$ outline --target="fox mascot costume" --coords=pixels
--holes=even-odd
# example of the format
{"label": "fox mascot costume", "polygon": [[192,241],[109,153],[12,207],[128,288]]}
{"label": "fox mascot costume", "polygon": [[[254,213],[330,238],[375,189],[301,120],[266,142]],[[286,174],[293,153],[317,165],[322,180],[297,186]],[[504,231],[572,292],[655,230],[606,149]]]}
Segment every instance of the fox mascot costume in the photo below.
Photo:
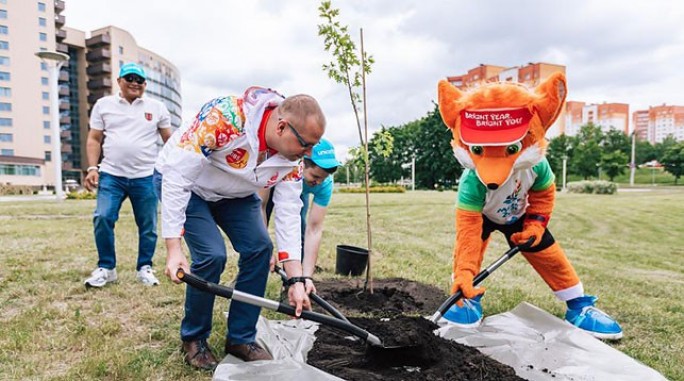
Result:
{"label": "fox mascot costume", "polygon": [[520,84],[508,82],[487,84],[463,93],[445,80],[440,81],[438,88],[438,100],[440,113],[446,126],[452,130],[454,155],[465,169],[460,179],[456,216],[456,242],[454,251],[452,295],[460,289],[466,299],[451,308],[443,317],[450,322],[465,326],[477,326],[482,320],[482,308],[480,302],[484,289],[473,287],[473,278],[479,272],[491,232],[498,230],[504,234],[510,246],[521,245],[534,237],[533,244],[521,251],[525,258],[541,276],[559,299],[566,302],[568,307],[565,320],[601,339],[620,339],[623,331],[615,320],[594,306],[597,297],[584,294],[583,286],[573,267],[547,228],[554,206],[556,188],[554,175],[545,156],[546,146],[545,133],[557,118],[563,107],[567,88],[564,74],[556,73],[550,76],[533,91]]}

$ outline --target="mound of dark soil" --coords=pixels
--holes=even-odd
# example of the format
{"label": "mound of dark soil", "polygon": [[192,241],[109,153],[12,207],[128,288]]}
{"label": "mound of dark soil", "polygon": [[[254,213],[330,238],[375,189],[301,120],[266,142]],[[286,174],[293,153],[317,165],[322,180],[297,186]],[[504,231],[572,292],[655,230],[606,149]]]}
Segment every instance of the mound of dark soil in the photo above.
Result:
{"label": "mound of dark soil", "polygon": [[379,317],[392,317],[403,314],[414,315],[432,315],[447,297],[442,290],[434,286],[399,278],[374,279],[374,293],[371,294],[363,289],[363,281],[357,280],[324,280],[315,282],[319,296],[339,310],[345,315],[357,316],[361,314],[368,314]]}
{"label": "mound of dark soil", "polygon": [[[347,334],[322,326],[317,333],[313,349],[308,354],[308,363],[338,377],[351,381],[394,380],[416,381],[420,380],[441,381],[479,380],[518,381],[522,379],[516,376],[513,369],[481,354],[478,350],[438,337],[432,333],[438,327],[428,320],[421,317],[407,317],[401,316],[394,319],[350,318],[351,322],[378,336],[387,348],[369,346],[360,340],[351,340]],[[400,346],[395,349],[390,346]]]}
{"label": "mound of dark soil", "polygon": [[363,281],[347,280],[316,281],[318,295],[338,309],[354,324],[379,337],[386,348],[373,347],[358,339],[350,338],[349,334],[323,326],[317,331],[313,349],[308,354],[308,363],[331,374],[349,381],[399,380],[404,381],[448,381],[475,380],[517,381],[522,379],[516,376],[512,368],[486,356],[477,350],[437,336],[432,332],[438,327],[430,321],[417,315],[431,316],[447,297],[441,290],[433,286],[399,278],[374,280],[374,295],[363,290]]}

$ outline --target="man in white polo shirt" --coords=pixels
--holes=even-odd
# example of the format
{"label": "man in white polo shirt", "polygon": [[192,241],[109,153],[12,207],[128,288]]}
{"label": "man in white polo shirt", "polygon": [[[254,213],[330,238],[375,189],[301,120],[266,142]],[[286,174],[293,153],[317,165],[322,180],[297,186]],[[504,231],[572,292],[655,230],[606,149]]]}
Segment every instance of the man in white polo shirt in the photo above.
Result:
{"label": "man in white polo shirt", "polygon": [[[94,214],[94,235],[99,257],[98,266],[84,282],[87,287],[102,287],[117,280],[114,229],[123,202],[126,198],[130,199],[139,235],[138,259],[136,267],[138,280],[147,286],[160,284],[152,270],[152,262],[157,240],[157,200],[153,187],[152,176],[158,152],[158,133],[164,142],[171,136],[170,114],[161,102],[143,96],[146,86],[146,75],[142,67],[134,63],[126,63],[120,67],[118,82],[121,93],[100,98],[94,106],[90,118],[90,128],[87,139],[87,157],[89,165],[84,185],[90,191],[98,187],[97,204]],[[102,152],[102,161],[97,165]]]}

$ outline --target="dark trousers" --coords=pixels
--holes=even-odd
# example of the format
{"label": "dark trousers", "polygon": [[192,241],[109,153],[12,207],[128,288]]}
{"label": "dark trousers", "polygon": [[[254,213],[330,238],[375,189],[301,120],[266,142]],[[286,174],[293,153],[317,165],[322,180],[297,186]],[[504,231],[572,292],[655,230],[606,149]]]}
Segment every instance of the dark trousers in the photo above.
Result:
{"label": "dark trousers", "polygon": [[[243,198],[225,199],[209,203],[193,193],[187,206],[184,237],[191,255],[191,272],[211,282],[219,283],[227,259],[224,241],[221,230],[227,235],[234,248],[239,254],[237,279],[234,288],[242,292],[264,297],[269,270],[269,262],[273,247],[261,215],[261,201],[256,194]],[[188,341],[208,338],[211,332],[214,300],[215,296],[188,286],[186,290],[185,315],[181,323],[181,340]],[[255,341],[256,325],[261,308],[233,300],[230,304],[227,339],[230,344],[242,344]],[[155,172],[155,181],[159,194],[161,194],[161,175]]]}

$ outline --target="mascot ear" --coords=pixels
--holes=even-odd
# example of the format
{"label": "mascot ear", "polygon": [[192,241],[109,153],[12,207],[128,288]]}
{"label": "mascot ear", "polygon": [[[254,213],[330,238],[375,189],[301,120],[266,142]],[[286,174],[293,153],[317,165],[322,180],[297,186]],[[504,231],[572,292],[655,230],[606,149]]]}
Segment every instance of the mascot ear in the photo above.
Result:
{"label": "mascot ear", "polygon": [[438,103],[441,116],[444,122],[449,129],[455,128],[455,123],[463,106],[459,101],[462,97],[463,93],[446,80],[440,80],[438,87]]}
{"label": "mascot ear", "polygon": [[561,112],[567,93],[567,85],[564,73],[557,72],[548,77],[546,80],[536,87],[535,92],[538,99],[534,102],[534,106],[540,118],[545,130],[551,126]]}

